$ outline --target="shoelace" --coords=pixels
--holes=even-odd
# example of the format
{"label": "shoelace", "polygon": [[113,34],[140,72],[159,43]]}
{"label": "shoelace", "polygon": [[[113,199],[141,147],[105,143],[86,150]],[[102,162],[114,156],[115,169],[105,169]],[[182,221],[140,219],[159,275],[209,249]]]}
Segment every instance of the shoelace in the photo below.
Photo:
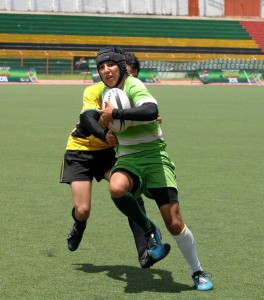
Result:
{"label": "shoelace", "polygon": [[68,239],[77,235],[78,236],[79,236],[79,232],[76,227],[75,225],[74,225],[71,231],[68,236]]}
{"label": "shoelace", "polygon": [[192,277],[193,277],[193,279],[200,283],[201,281],[201,283],[205,283],[207,282],[206,277],[210,278],[211,276],[212,278],[212,274],[211,273],[207,273],[203,271],[198,271],[194,273]]}
{"label": "shoelace", "polygon": [[151,248],[156,248],[157,246],[158,245],[156,240],[155,237],[154,233],[152,233],[149,238],[151,246]]}
{"label": "shoelace", "polygon": [[204,284],[202,283],[206,284],[207,282],[206,278],[205,278],[204,274],[199,274],[197,280],[198,278],[198,282]]}

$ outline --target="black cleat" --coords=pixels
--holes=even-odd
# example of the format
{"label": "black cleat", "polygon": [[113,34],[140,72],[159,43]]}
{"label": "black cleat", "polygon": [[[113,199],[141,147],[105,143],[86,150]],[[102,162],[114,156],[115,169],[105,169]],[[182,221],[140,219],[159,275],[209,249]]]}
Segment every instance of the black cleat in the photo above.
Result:
{"label": "black cleat", "polygon": [[76,224],[75,222],[67,238],[68,248],[71,251],[73,251],[77,250],[81,241],[83,236],[84,231],[85,230],[81,231],[76,228]]}
{"label": "black cleat", "polygon": [[163,244],[164,248],[164,255],[160,258],[156,260],[151,257],[149,250],[145,250],[145,251],[141,257],[140,256],[139,261],[141,268],[149,268],[159,261],[165,258],[169,253],[171,248],[170,244],[166,243]]}

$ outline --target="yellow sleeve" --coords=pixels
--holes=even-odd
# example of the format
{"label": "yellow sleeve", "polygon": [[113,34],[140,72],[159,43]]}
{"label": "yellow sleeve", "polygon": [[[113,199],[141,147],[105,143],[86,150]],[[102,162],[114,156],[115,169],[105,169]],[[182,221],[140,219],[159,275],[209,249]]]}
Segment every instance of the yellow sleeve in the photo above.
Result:
{"label": "yellow sleeve", "polygon": [[104,86],[103,82],[100,82],[96,84],[88,87],[84,90],[83,97],[83,105],[81,113],[87,110],[97,110],[101,109],[101,107],[100,92],[103,88]]}

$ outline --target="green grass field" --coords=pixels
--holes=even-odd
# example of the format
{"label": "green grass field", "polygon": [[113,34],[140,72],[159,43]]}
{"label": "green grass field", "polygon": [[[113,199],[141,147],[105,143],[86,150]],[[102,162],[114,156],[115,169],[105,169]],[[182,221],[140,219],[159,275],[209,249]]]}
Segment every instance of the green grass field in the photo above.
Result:
{"label": "green grass field", "polygon": [[216,86],[162,87],[150,86],[149,89],[158,100],[163,121],[162,125],[164,136],[168,144],[167,150],[175,162],[182,210],[185,221],[195,236],[199,257],[203,267],[211,276],[215,290],[206,293],[195,291],[187,267],[174,241],[166,230],[155,204],[149,199],[145,200],[149,216],[160,226],[164,241],[172,243],[172,250],[168,257],[147,271],[139,268],[135,246],[125,217],[118,211],[110,200],[107,183],[94,184],[92,213],[80,248],[74,253],[69,252],[66,245],[66,237],[72,225],[71,213],[72,201],[69,187],[59,183],[60,166],[69,132],[75,127],[82,104],[83,86],[0,85],[0,116],[1,132],[0,161],[1,165],[0,180],[1,217],[0,252],[0,299],[6,300],[17,299],[87,299],[91,300],[134,299],[141,300],[182,299],[257,300],[263,297],[263,274],[264,257],[263,226],[264,212],[263,207],[264,133],[264,111],[263,88],[258,86]]}

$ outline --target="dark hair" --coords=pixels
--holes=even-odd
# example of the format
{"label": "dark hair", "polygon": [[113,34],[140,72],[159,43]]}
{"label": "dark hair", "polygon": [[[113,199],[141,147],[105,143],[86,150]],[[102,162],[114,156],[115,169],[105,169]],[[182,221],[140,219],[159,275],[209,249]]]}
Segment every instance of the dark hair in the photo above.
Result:
{"label": "dark hair", "polygon": [[125,58],[126,64],[133,68],[135,71],[136,69],[138,74],[140,71],[140,63],[138,59],[133,52],[125,52]]}

